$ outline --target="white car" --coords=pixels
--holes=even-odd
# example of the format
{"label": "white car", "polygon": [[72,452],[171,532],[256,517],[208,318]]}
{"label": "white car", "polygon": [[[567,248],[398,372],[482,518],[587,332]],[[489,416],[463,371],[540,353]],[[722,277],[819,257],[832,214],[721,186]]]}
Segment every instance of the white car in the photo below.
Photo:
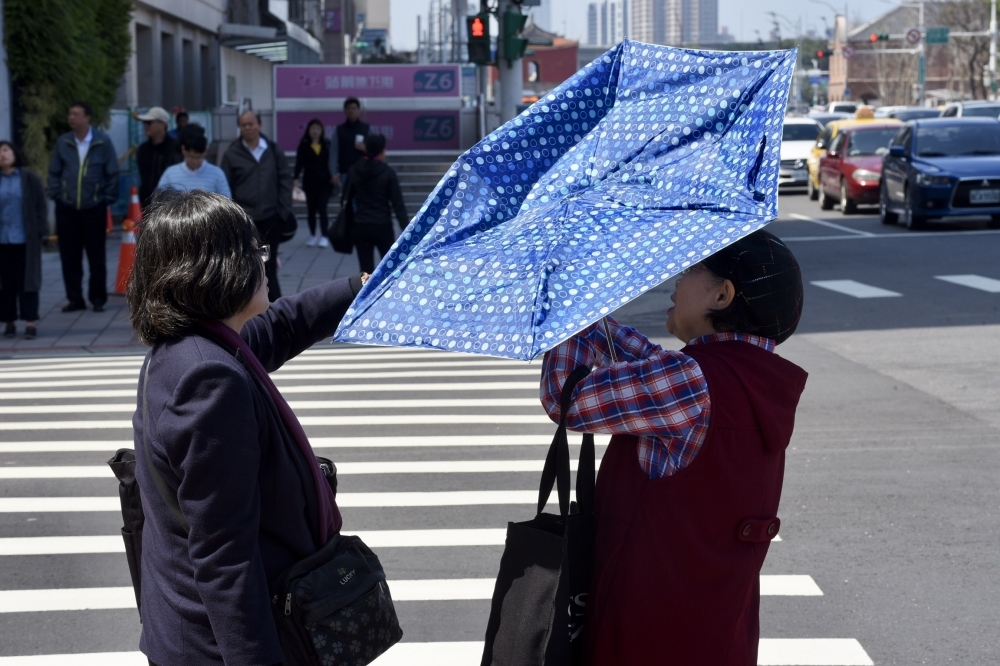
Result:
{"label": "white car", "polygon": [[862,105],[857,102],[849,101],[835,101],[829,103],[827,111],[831,113],[839,112],[851,114],[854,114],[858,109]]}
{"label": "white car", "polygon": [[779,181],[779,190],[798,188],[806,188],[808,183],[808,172],[807,159],[822,129],[822,124],[810,118],[794,117],[786,117],[784,121],[780,154]]}

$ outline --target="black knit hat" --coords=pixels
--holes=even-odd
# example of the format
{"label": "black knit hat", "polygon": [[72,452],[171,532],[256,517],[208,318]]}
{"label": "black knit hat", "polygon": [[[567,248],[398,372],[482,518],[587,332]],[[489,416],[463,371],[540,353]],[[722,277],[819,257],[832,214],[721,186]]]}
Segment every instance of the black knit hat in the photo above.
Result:
{"label": "black knit hat", "polygon": [[750,329],[738,331],[770,338],[780,344],[794,332],[801,318],[803,290],[799,266],[792,253],[782,241],[768,231],[759,230],[724,248],[701,262],[718,276],[732,281],[736,290],[735,303],[741,312]]}

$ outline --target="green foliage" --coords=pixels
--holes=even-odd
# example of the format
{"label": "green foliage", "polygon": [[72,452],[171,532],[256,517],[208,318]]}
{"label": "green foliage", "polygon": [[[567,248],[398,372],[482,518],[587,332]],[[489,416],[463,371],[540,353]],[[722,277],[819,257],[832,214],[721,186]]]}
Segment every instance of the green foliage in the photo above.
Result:
{"label": "green foliage", "polygon": [[94,124],[102,124],[115,99],[129,56],[131,47],[129,24],[132,8],[130,0],[4,0],[4,35],[13,84],[18,90],[24,128],[21,137],[26,157],[41,172],[57,137],[67,130],[66,117],[69,104],[77,100],[87,101],[94,109]]}

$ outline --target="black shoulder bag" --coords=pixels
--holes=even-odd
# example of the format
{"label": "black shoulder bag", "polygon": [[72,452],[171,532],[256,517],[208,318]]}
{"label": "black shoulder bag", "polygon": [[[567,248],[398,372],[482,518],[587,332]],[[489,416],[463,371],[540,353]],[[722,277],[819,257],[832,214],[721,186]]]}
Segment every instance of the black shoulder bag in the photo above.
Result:
{"label": "black shoulder bag", "polygon": [[[570,502],[570,470],[566,420],[575,386],[591,372],[583,365],[570,374],[562,388],[560,422],[547,455],[541,479],[537,515],[530,521],[508,524],[506,542],[494,593],[481,666],[564,666],[581,663],[584,612],[590,581],[595,534],[594,514],[595,464],[594,438],[592,434],[583,434],[577,475],[576,502]],[[556,482],[560,513],[556,515],[542,512]]]}
{"label": "black shoulder bag", "polygon": [[[292,566],[270,583],[272,608],[284,655],[284,666],[365,666],[398,641],[402,635],[383,569],[377,557],[357,536],[335,535],[323,548]],[[144,518],[138,486],[135,480],[135,451],[121,448],[109,462],[120,483],[120,494],[125,525],[122,530],[138,607],[141,597],[141,541]],[[145,463],[159,495],[186,534],[190,528],[176,498],[146,455]],[[336,467],[332,461],[316,456],[335,497],[337,488]],[[143,378],[143,443],[148,446],[146,434],[147,412],[146,389],[148,374]]]}

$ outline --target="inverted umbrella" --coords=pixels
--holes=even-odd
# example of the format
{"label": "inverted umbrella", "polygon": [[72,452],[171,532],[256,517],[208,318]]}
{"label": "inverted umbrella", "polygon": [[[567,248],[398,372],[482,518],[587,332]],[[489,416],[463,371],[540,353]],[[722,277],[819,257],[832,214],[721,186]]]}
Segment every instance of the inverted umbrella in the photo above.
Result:
{"label": "inverted umbrella", "polygon": [[529,360],[691,265],[776,218],[781,127],[797,52],[723,52],[687,50],[623,41],[463,154],[448,171],[360,292],[334,335],[336,341],[441,349]]}

